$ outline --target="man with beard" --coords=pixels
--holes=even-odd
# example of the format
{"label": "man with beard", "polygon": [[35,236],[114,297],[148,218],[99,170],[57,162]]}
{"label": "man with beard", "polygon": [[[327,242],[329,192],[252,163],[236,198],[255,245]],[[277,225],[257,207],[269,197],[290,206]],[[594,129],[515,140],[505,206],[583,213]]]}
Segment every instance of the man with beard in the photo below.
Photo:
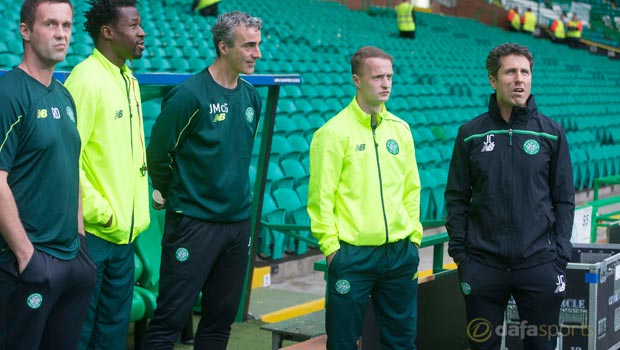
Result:
{"label": "man with beard", "polygon": [[91,299],[89,311],[81,336],[81,349],[124,349],[129,324],[133,290],[134,259],[133,240],[149,226],[149,205],[144,136],[139,85],[125,61],[141,58],[144,47],[145,34],[141,27],[141,19],[134,0],[92,0],[90,10],[86,12],[85,28],[96,45],[93,54],[73,69],[65,84],[75,99],[78,113],[82,117],[77,124],[82,142],[80,178],[82,183],[83,210],[87,242],[98,272],[97,285]]}

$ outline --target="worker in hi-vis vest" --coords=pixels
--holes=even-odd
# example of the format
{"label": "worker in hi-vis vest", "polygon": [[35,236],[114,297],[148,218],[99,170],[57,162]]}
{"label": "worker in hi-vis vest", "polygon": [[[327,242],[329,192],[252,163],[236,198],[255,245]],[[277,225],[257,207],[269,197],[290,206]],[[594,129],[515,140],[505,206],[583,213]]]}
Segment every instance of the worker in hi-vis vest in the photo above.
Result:
{"label": "worker in hi-vis vest", "polygon": [[568,46],[572,48],[577,48],[580,43],[580,39],[582,35],[583,27],[582,21],[578,19],[576,14],[573,14],[571,20],[567,22],[567,27],[566,38]]}
{"label": "worker in hi-vis vest", "polygon": [[522,30],[527,33],[532,34],[533,34],[534,31],[536,26],[537,20],[537,16],[533,13],[531,8],[527,8],[526,12],[524,14],[521,18]]}
{"label": "worker in hi-vis vest", "polygon": [[566,36],[565,31],[564,18],[565,18],[563,14],[560,14],[560,17],[552,22],[552,24],[550,28],[551,32],[551,38],[552,42],[557,43],[564,43],[565,41]]}
{"label": "worker in hi-vis vest", "polygon": [[201,16],[208,17],[206,16],[218,17],[218,5],[221,0],[194,0],[192,6],[191,10],[192,12],[197,10]]}
{"label": "worker in hi-vis vest", "polygon": [[395,5],[395,9],[397,20],[397,25],[399,32],[399,36],[404,38],[408,38],[415,39],[415,6],[408,0],[402,0],[402,2],[396,6]]}
{"label": "worker in hi-vis vest", "polygon": [[521,21],[519,13],[519,9],[516,5],[515,7],[509,10],[507,16],[508,21],[510,22],[509,29],[511,31],[521,31]]}

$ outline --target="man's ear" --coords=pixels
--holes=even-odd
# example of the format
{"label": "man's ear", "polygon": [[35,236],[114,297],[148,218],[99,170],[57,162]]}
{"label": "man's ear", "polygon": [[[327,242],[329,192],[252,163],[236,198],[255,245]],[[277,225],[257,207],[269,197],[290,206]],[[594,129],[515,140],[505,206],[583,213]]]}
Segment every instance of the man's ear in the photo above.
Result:
{"label": "man's ear", "polygon": [[112,40],[113,32],[112,34],[112,29],[110,26],[104,25],[100,28],[100,34],[103,39],[108,40]]}
{"label": "man's ear", "polygon": [[30,40],[30,34],[31,32],[26,23],[20,23],[19,29],[21,37],[25,42],[29,42]]}
{"label": "man's ear", "polygon": [[497,81],[495,77],[491,75],[489,75],[489,82],[491,85],[494,91],[495,89],[496,91],[496,87]]}
{"label": "man's ear", "polygon": [[359,76],[357,74],[353,74],[352,77],[354,84],[357,87],[355,88],[359,88],[360,82]]}
{"label": "man's ear", "polygon": [[221,54],[225,55],[227,54],[227,50],[228,48],[224,42],[225,41],[219,41],[218,43],[218,47],[220,51]]}

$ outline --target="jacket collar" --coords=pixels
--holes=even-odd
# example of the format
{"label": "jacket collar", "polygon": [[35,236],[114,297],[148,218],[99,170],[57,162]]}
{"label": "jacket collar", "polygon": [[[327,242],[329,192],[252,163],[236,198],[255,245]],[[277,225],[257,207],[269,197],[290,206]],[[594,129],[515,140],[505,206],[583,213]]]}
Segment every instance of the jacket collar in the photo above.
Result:
{"label": "jacket collar", "polygon": [[[535,100],[534,95],[530,95],[526,103],[526,107],[513,107],[510,120],[511,123],[521,123],[526,121],[535,115],[537,108]],[[497,103],[497,98],[495,93],[490,95],[489,106],[489,112],[492,117],[493,118],[500,121],[503,121],[498,104]]]}
{"label": "jacket collar", "polygon": [[[95,48],[92,55],[96,60],[100,62],[105,69],[114,75],[119,73],[119,68],[115,65],[102,54],[99,50]],[[123,64],[123,65],[120,69],[121,74],[127,74],[131,75],[132,73],[131,69],[125,64]]]}
{"label": "jacket collar", "polygon": [[[349,106],[350,110],[351,110],[354,117],[359,123],[371,129],[371,115],[362,110],[357,101],[356,96],[354,96],[352,101]],[[377,125],[381,124],[381,120],[388,118],[388,112],[384,103],[381,110],[377,116]]]}

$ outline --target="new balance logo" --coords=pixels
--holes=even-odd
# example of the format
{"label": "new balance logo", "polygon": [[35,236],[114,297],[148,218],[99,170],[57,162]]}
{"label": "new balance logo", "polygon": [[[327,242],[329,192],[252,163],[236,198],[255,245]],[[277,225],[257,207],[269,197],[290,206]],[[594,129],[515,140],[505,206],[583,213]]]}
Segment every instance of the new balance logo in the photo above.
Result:
{"label": "new balance logo", "polygon": [[494,136],[494,134],[489,134],[491,135],[487,135],[486,140],[483,145],[481,152],[489,152],[493,151],[495,145],[492,139]]}

